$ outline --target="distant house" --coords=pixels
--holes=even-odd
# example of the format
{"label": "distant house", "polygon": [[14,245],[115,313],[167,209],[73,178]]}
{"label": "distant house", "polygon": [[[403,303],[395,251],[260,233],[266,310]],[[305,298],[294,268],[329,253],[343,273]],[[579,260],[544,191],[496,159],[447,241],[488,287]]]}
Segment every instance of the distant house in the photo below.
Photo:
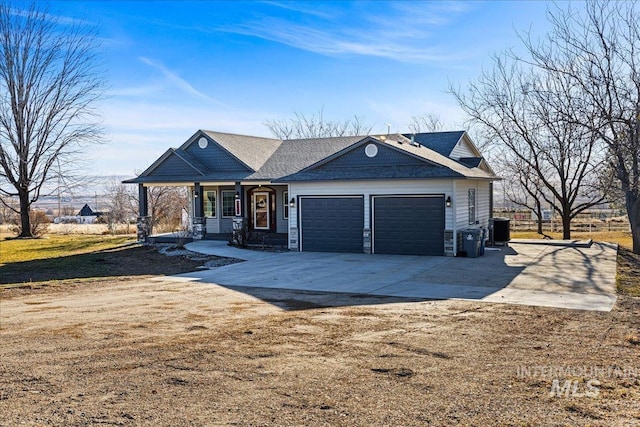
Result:
{"label": "distant house", "polygon": [[87,224],[93,224],[102,213],[93,211],[86,203],[82,208],[77,215],[65,216],[57,217],[54,219],[54,223],[68,223]]}
{"label": "distant house", "polygon": [[465,131],[282,140],[199,130],[177,149],[169,149],[138,177],[123,182],[139,185],[141,239],[147,238],[144,232],[148,221],[147,190],[151,186],[182,185],[191,188],[191,214],[195,238],[215,238],[244,225],[261,233],[277,233],[286,236],[289,250],[431,255],[455,255],[458,251],[458,231],[469,228],[487,227],[492,207],[492,182],[498,178]]}

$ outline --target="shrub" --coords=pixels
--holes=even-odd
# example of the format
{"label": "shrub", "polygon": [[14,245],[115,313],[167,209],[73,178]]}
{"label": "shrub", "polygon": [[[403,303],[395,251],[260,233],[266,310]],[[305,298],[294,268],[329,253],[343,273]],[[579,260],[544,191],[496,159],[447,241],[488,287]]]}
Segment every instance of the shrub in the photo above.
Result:
{"label": "shrub", "polygon": [[[43,235],[47,232],[49,225],[51,221],[46,215],[44,211],[36,210],[31,210],[29,215],[30,217],[30,229],[32,237],[39,237]],[[22,233],[21,221],[19,215],[13,219],[13,223],[9,229],[19,235]]]}
{"label": "shrub", "polygon": [[229,235],[228,241],[232,246],[236,246],[242,248],[246,248],[253,234],[249,226],[247,221],[245,221],[242,226],[242,227],[238,229],[234,229]]}

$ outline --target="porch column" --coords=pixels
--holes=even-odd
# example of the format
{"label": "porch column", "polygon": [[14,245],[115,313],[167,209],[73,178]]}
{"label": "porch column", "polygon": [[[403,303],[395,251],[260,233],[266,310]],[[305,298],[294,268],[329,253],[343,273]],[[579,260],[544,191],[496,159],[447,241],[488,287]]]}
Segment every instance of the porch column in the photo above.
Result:
{"label": "porch column", "polygon": [[147,188],[143,184],[139,184],[138,186],[139,198],[139,216],[148,216],[148,192]]}
{"label": "porch column", "polygon": [[204,205],[202,188],[199,182],[195,182],[194,185],[194,204],[193,227],[193,240],[200,240],[204,238],[206,234],[206,219],[204,215]]}
{"label": "porch column", "polygon": [[146,242],[148,238],[152,231],[151,225],[152,225],[151,217],[148,214],[148,192],[147,188],[143,184],[138,184],[139,215],[137,219],[137,238],[139,242]]}
{"label": "porch column", "polygon": [[243,192],[242,186],[240,182],[235,182],[235,216],[233,220],[233,231],[240,230],[244,227],[245,222],[244,213],[244,209],[245,205],[244,202],[245,198]]}

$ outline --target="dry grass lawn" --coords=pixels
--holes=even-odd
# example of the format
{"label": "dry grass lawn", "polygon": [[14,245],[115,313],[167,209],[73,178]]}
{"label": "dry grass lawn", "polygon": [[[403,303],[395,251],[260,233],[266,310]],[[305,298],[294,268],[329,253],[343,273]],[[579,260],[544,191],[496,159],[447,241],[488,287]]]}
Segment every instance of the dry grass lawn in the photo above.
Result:
{"label": "dry grass lawn", "polygon": [[[126,274],[126,269],[106,270],[103,276],[78,280],[68,273],[54,283],[50,272],[46,279],[19,286],[17,281],[4,286],[0,294],[0,425],[111,425],[134,426],[289,425],[366,426],[377,425],[616,426],[640,425],[640,299],[622,295],[611,313],[454,301],[407,302],[400,299],[342,296],[329,306],[320,305],[324,295],[264,289],[233,289],[178,280],[158,275],[161,268],[178,261],[130,246],[98,252],[103,260],[156,265],[158,272],[135,276]],[[0,267],[0,275],[11,271],[12,263]],[[173,270],[194,269],[195,262]],[[69,259],[60,265],[73,265]]]}

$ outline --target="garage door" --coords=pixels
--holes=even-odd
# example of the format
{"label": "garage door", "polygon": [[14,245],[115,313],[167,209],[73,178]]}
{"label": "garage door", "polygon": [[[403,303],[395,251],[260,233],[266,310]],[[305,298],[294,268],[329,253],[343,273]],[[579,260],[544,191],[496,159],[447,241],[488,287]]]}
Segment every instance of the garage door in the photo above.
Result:
{"label": "garage door", "polygon": [[342,252],[363,253],[364,197],[301,197],[300,202],[301,228],[301,245],[303,251],[332,252]]}
{"label": "garage door", "polygon": [[373,253],[384,254],[430,255],[440,256],[444,254],[444,196],[403,196],[399,197],[387,196],[375,196],[373,200]]}

